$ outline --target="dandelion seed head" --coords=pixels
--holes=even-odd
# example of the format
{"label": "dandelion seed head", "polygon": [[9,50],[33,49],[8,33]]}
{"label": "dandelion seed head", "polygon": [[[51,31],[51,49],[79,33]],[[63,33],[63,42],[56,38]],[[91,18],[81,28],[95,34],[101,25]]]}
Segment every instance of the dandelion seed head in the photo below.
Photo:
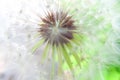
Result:
{"label": "dandelion seed head", "polygon": [[75,28],[76,26],[74,24],[74,19],[73,21],[72,16],[69,16],[68,13],[66,13],[62,11],[58,12],[48,12],[46,16],[43,18],[41,18],[42,22],[42,24],[40,24],[41,28],[40,26],[39,31],[41,35],[45,40],[46,42],[47,40],[50,44],[54,45],[58,45],[61,44],[61,45],[69,42],[69,40],[73,39],[73,33],[75,32],[71,31],[77,29]]}

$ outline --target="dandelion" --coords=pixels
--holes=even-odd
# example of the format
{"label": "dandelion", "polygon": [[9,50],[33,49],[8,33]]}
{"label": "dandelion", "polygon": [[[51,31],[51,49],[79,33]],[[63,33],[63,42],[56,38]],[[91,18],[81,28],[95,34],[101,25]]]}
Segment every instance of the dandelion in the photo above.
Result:
{"label": "dandelion", "polygon": [[[109,5],[105,5],[104,0],[98,1],[100,0],[95,0],[95,2],[91,0],[70,0],[72,1],[64,0],[50,0],[52,4],[48,4],[44,6],[48,7],[40,10],[40,14],[33,14],[38,17],[36,18],[39,19],[35,23],[31,21],[31,22],[35,24],[35,26],[30,24],[25,25],[23,26],[30,28],[30,26],[34,26],[36,29],[33,30],[33,32],[38,33],[34,36],[36,37],[32,40],[27,40],[25,43],[28,41],[28,43],[32,42],[34,39],[38,39],[34,41],[34,46],[32,45],[28,45],[27,48],[32,46],[32,51],[34,56],[37,53],[42,53],[42,57],[38,55],[38,57],[42,63],[42,65],[46,63],[46,64],[50,65],[50,79],[56,78],[57,73],[61,73],[60,74],[64,73],[65,75],[68,74],[66,78],[64,79],[67,79],[67,77],[70,77],[77,80],[111,80],[107,77],[111,74],[107,73],[112,69],[119,69],[118,64],[119,66],[119,29],[118,25],[119,26],[118,22],[119,22],[118,15],[119,13],[117,14],[118,20],[114,20],[117,18],[112,14],[116,14],[111,12],[113,11],[109,9]],[[28,18],[31,18],[32,21],[34,19],[27,15],[26,14],[27,18],[25,23],[29,22]],[[43,5],[45,4],[43,3],[48,1],[46,0],[41,2],[41,5]],[[119,79],[119,73],[118,71],[117,79]],[[43,52],[39,51],[40,48],[42,48]],[[30,37],[34,35],[31,31],[31,33]],[[42,14],[41,10],[44,10]],[[38,61],[38,58],[34,60]],[[21,12],[28,11],[26,10],[25,10]],[[117,9],[117,13],[118,12],[119,9]],[[40,1],[36,2],[37,3]],[[39,10],[40,6],[38,9]],[[111,18],[116,18],[114,19]],[[110,22],[113,21],[112,23]],[[36,27],[37,24],[37,28]]]}
{"label": "dandelion", "polygon": [[63,12],[64,11],[60,11],[58,12],[54,12],[56,13],[50,12],[48,12],[45,18],[42,18],[42,20],[43,24],[40,24],[41,27],[39,31],[41,35],[45,40],[47,42],[48,40],[48,43],[54,46],[54,45],[57,46],[66,44],[71,40],[73,39],[73,34],[75,30],[74,20],[71,19],[71,16],[68,16],[68,14]]}
{"label": "dandelion", "polygon": [[[62,71],[62,66],[65,61],[66,61],[70,69],[72,70],[73,66],[72,63],[72,59],[68,56],[73,55],[76,61],[79,65],[80,67],[80,58],[77,53],[71,53],[72,49],[76,46],[81,44],[82,42],[82,35],[83,35],[82,33],[78,33],[77,28],[77,27],[74,22],[76,21],[68,14],[68,13],[61,10],[62,11],[55,11],[57,12],[51,11],[46,13],[45,17],[41,17],[41,21],[42,21],[40,25],[39,23],[40,28],[38,28],[38,32],[40,37],[43,38],[40,40],[44,41],[41,43],[46,43],[45,53],[43,53],[43,57],[44,59],[47,55],[48,52],[50,55],[50,52],[48,51],[51,51],[51,54],[53,59],[54,61],[57,55],[58,65],[59,63],[59,69],[58,69],[61,73]],[[33,52],[34,51],[38,48],[39,44],[38,44],[33,48]],[[53,50],[49,50],[50,49],[51,49]],[[70,50],[71,48],[71,52]]]}
{"label": "dandelion", "polygon": [[44,62],[49,58],[50,60],[48,61],[52,60],[52,64],[51,62],[52,68],[51,75],[54,76],[55,74],[55,69],[56,63],[58,66],[57,73],[60,74],[64,73],[64,70],[71,70],[73,73],[75,66],[80,67],[81,67],[81,64],[82,56],[80,56],[79,52],[81,52],[81,49],[76,46],[80,46],[82,44],[85,37],[83,33],[80,30],[81,26],[75,23],[77,22],[75,18],[74,20],[74,15],[71,15],[71,12],[70,14],[68,9],[68,11],[64,11],[64,9],[60,8],[62,9],[54,10],[50,10],[49,8],[47,12],[47,10],[41,15],[45,15],[43,16],[37,14],[40,20],[38,22],[38,28],[36,29],[38,42],[35,42],[35,44],[32,49],[32,52],[35,53],[40,53],[42,52],[38,52],[42,45],[44,45],[44,49],[42,55],[42,60],[40,61]]}

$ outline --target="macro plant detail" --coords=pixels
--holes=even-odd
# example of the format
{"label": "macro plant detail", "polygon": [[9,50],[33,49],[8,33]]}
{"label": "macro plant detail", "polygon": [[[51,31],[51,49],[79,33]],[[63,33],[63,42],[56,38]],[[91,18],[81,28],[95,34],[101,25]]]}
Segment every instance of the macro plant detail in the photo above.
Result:
{"label": "macro plant detail", "polygon": [[[72,71],[75,66],[77,66],[81,67],[80,61],[81,59],[79,54],[75,51],[75,47],[82,44],[82,42],[84,38],[82,33],[77,30],[78,26],[76,26],[75,22],[74,24],[75,20],[71,17],[73,16],[70,16],[68,12],[65,12],[61,10],[59,11],[47,11],[49,12],[45,13],[45,15],[44,17],[40,17],[41,21],[38,25],[39,25],[39,28],[37,30],[38,34],[38,38],[39,36],[40,38],[37,44],[34,46],[32,51],[35,52],[41,45],[45,44],[45,48],[43,49],[45,49],[42,55],[42,61],[44,61],[50,54],[53,62],[53,67],[56,65],[54,65],[57,60],[57,62],[59,67],[58,68],[58,73],[62,74],[64,70],[63,69],[63,65],[66,64],[67,64],[67,65],[71,71]],[[79,65],[72,65],[73,61],[73,58],[70,57],[72,56],[74,57],[74,61]]]}
{"label": "macro plant detail", "polygon": [[[106,58],[106,54],[107,56],[109,52],[106,52],[105,47],[106,49],[106,45],[109,45],[109,41],[108,39],[110,36],[110,34],[108,33],[112,32],[112,25],[109,18],[110,14],[103,11],[101,8],[102,5],[97,0],[95,4],[85,5],[89,3],[83,1],[79,1],[77,0],[70,2],[67,3],[67,2],[63,0],[64,1],[58,1],[60,5],[59,4],[59,8],[62,8],[57,10],[56,11],[52,10],[45,12],[45,16],[40,16],[41,22],[39,22],[38,34],[39,37],[40,35],[40,42],[36,43],[36,44],[33,48],[33,52],[37,50],[41,45],[45,44],[44,53],[43,51],[42,57],[44,61],[50,54],[53,62],[52,65],[53,69],[51,73],[53,77],[54,73],[54,69],[55,65],[56,62],[58,65],[58,72],[62,73],[67,70],[70,70],[70,74],[71,72],[73,77],[74,74],[74,78],[77,80],[81,79],[82,80],[101,80],[108,79],[107,75],[108,75],[107,71],[106,66],[109,67],[111,66],[109,62],[108,63],[109,60],[112,61],[111,58],[112,56],[116,56],[115,55],[109,54],[110,58]],[[68,67],[64,69],[64,68],[67,64]],[[74,8],[72,8],[74,4],[75,5]],[[67,10],[69,12],[63,12]],[[103,51],[103,53],[99,52],[102,51]],[[81,5],[79,4],[77,3],[81,3]],[[87,77],[84,75],[88,75]],[[113,61],[114,63],[116,62],[114,61]],[[83,5],[84,3],[84,7]]]}
{"label": "macro plant detail", "polygon": [[72,16],[68,16],[68,13],[62,12],[64,11],[61,11],[57,12],[47,12],[46,16],[44,17],[46,18],[41,18],[42,22],[42,24],[40,24],[41,28],[39,30],[40,34],[45,40],[46,43],[48,40],[48,43],[54,46],[54,45],[56,46],[63,45],[69,43],[69,41],[73,39],[74,37],[73,38],[73,33],[75,33],[76,27],[74,24],[74,20],[72,20]]}
{"label": "macro plant detail", "polygon": [[[1,45],[0,60],[0,80],[7,76],[1,77],[1,73],[10,73],[11,75],[8,74],[8,79],[16,80],[120,80],[120,30],[120,23],[119,25],[120,19],[120,0],[24,0],[8,0],[10,3],[15,4],[11,1],[15,1],[18,3],[15,9],[15,5],[9,8],[8,6],[7,6],[11,14],[9,16],[10,18],[6,20],[11,25],[7,25],[7,29],[5,32],[1,29],[0,33],[1,33],[7,36],[0,36],[0,38],[6,38],[1,40],[0,41]],[[4,14],[0,20],[0,22],[4,23],[4,17],[9,15],[6,15],[6,11],[3,10],[0,14]],[[9,72],[9,68],[16,71],[14,73]],[[14,9],[16,10],[12,12],[12,7]],[[7,67],[4,67],[5,62]],[[11,78],[12,75],[15,78]],[[1,64],[3,67],[1,69]],[[0,7],[1,10],[1,4]]]}

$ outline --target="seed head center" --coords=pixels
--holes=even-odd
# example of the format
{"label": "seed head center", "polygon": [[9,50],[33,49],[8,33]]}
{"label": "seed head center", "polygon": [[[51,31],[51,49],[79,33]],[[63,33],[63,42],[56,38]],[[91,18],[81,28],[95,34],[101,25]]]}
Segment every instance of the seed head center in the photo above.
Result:
{"label": "seed head center", "polygon": [[67,43],[71,40],[73,39],[73,33],[75,33],[71,31],[77,29],[75,28],[76,26],[74,25],[74,21],[71,16],[70,16],[66,13],[62,11],[61,12],[57,12],[55,13],[51,12],[46,15],[46,17],[42,18],[41,19],[43,23],[42,25],[41,23],[41,27],[39,31],[40,31],[41,35],[45,40],[46,42],[47,40],[50,44],[55,45],[62,45]]}
{"label": "seed head center", "polygon": [[60,28],[59,21],[58,23],[57,21],[55,26],[53,26],[52,31],[52,33],[54,36],[60,34]]}

